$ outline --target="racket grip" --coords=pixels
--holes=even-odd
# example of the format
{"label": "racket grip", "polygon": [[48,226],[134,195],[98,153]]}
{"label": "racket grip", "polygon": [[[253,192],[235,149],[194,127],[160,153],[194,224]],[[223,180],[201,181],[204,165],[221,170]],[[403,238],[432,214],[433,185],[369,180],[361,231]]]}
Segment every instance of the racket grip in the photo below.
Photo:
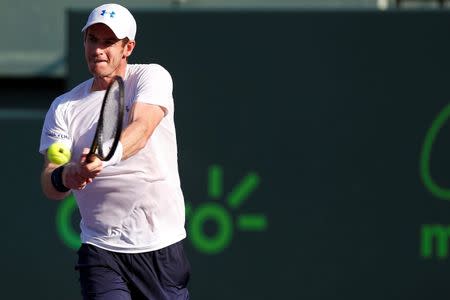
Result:
{"label": "racket grip", "polygon": [[91,153],[91,152],[87,154],[86,158],[86,162],[88,162],[89,163],[94,161],[97,156],[95,153]]}
{"label": "racket grip", "polygon": [[122,160],[123,152],[123,146],[121,142],[119,141],[116,148],[113,156],[107,161],[103,161],[103,166],[104,168],[110,166],[115,165],[121,161]]}

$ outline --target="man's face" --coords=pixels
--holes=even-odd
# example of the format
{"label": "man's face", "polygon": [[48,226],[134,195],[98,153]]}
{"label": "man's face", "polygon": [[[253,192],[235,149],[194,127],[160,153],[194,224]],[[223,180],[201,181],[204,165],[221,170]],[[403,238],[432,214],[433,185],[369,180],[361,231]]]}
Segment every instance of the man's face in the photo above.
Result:
{"label": "man's face", "polygon": [[84,42],[85,56],[89,70],[95,77],[111,77],[120,74],[121,69],[126,65],[126,57],[129,55],[123,41],[118,39],[110,28],[102,23],[91,25],[87,30]]}

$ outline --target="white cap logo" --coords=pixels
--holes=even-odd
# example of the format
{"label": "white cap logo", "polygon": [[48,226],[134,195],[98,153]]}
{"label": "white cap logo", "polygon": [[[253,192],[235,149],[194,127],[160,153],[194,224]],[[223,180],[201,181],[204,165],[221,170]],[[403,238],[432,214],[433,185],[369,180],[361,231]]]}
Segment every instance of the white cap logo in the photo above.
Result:
{"label": "white cap logo", "polygon": [[108,10],[102,10],[100,14],[102,16],[108,15],[108,13],[110,17],[113,18],[115,14],[115,13],[114,11],[108,12],[106,11]]}

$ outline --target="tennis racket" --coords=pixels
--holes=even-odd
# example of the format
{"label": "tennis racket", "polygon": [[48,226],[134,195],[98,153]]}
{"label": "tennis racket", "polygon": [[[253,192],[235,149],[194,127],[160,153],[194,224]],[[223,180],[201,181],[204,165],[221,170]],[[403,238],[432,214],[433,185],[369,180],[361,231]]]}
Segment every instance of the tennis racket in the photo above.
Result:
{"label": "tennis racket", "polygon": [[119,142],[122,130],[124,110],[124,84],[123,79],[119,76],[115,76],[107,89],[103,100],[99,118],[94,138],[88,155],[88,159],[94,156],[96,156],[103,161],[108,161],[113,156]]}

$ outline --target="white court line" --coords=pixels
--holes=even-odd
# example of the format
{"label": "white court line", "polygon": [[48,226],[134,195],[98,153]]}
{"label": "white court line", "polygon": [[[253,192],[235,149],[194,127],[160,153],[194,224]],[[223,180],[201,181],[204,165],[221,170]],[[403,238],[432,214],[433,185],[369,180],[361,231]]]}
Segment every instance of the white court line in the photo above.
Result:
{"label": "white court line", "polygon": [[45,118],[46,110],[36,109],[0,109],[0,120],[42,120]]}

